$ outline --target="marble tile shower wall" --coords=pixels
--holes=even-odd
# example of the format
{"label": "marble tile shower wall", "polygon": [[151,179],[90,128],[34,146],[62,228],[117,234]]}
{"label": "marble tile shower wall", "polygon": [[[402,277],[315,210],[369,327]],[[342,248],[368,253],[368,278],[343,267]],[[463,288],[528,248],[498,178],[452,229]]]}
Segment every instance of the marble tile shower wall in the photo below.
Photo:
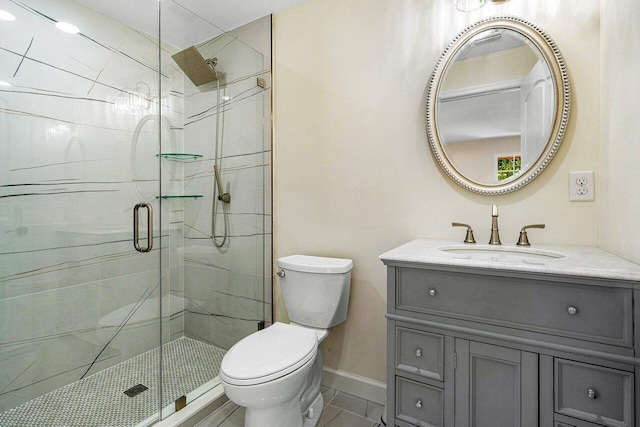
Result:
{"label": "marble tile shower wall", "polygon": [[[15,21],[0,21],[0,80],[10,82],[12,87],[0,87],[0,412],[158,346],[159,251],[163,251],[163,283],[170,282],[172,293],[164,321],[172,315],[171,333],[173,337],[183,336],[181,258],[168,250],[169,242],[182,242],[182,206],[167,204],[159,224],[158,165],[162,160],[163,194],[182,187],[181,169],[158,158],[158,132],[162,127],[163,150],[183,150],[183,81],[169,59],[173,49],[164,45],[162,85],[162,126],[158,126],[158,47],[157,40],[71,0],[0,0],[0,8],[17,16]],[[163,229],[162,248],[143,255],[133,251],[131,240],[132,207],[140,201],[148,201],[155,209],[155,245],[160,247],[159,229]],[[54,25],[56,21],[69,21],[80,28],[80,34],[61,33]]]}
{"label": "marble tile shower wall", "polygon": [[[185,192],[205,194],[203,198],[185,206],[184,282],[185,286],[185,335],[228,349],[240,339],[257,330],[258,321],[271,319],[271,132],[270,128],[271,90],[270,58],[271,22],[268,16],[233,33],[224,35],[197,46],[205,58],[217,57],[221,83],[221,107],[217,112],[217,84],[197,88],[185,81],[185,151],[203,154],[203,160],[185,165]],[[231,195],[229,210],[229,238],[222,248],[215,248],[211,240],[212,193],[214,182],[213,171],[216,119],[216,114],[220,114],[221,171],[223,184]],[[241,40],[243,31],[263,39],[269,47],[268,56]],[[220,211],[217,216],[216,234],[221,236],[223,220]],[[265,79],[267,88],[257,86],[257,77]]]}

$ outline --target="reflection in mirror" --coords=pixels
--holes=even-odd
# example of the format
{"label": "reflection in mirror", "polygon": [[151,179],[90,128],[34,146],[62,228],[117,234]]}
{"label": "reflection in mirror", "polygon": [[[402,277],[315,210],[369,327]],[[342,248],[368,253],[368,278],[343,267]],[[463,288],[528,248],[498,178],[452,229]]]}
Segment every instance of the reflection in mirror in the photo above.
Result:
{"label": "reflection in mirror", "polygon": [[544,167],[555,153],[562,138],[568,117],[570,97],[568,78],[561,56],[550,38],[530,24],[515,18],[492,18],[475,24],[457,37],[444,53],[433,74],[429,89],[427,108],[427,129],[434,154],[443,168],[457,183],[470,190],[486,194],[500,194],[515,190],[533,179]]}
{"label": "reflection in mirror", "polygon": [[544,150],[555,114],[555,103],[550,70],[538,49],[522,35],[514,31],[505,29],[490,29],[476,35],[458,51],[444,75],[438,98],[437,111],[441,142],[452,164],[469,179],[485,185],[491,185],[517,178],[518,174],[528,170]]}

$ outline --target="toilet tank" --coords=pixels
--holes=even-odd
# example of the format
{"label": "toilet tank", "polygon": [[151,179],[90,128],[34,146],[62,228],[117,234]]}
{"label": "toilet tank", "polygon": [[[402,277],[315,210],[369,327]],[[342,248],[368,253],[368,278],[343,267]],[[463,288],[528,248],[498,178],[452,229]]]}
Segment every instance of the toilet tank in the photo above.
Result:
{"label": "toilet tank", "polygon": [[330,328],[345,321],[347,313],[350,290],[351,271],[353,264],[352,260],[301,255],[294,255],[280,258],[277,261],[279,280],[286,308],[291,321],[303,325],[318,328]]}

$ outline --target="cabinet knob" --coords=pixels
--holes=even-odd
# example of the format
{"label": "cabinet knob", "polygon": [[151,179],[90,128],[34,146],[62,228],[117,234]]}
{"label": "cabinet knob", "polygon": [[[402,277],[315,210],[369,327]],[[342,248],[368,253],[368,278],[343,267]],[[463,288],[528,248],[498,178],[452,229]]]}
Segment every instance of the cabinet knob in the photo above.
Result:
{"label": "cabinet knob", "polygon": [[421,357],[422,355],[422,351],[421,349],[417,349],[415,353],[416,358],[417,357]]}
{"label": "cabinet knob", "polygon": [[567,308],[569,315],[573,315],[577,314],[578,310],[576,307],[571,306]]}
{"label": "cabinet knob", "polygon": [[416,405],[415,404],[416,408],[422,408],[422,402],[421,400],[417,400]]}
{"label": "cabinet knob", "polygon": [[434,289],[430,289],[429,291],[429,295],[433,297],[436,295],[436,290]]}
{"label": "cabinet knob", "polygon": [[596,399],[597,397],[596,391],[592,389],[588,389],[588,398],[592,399]]}

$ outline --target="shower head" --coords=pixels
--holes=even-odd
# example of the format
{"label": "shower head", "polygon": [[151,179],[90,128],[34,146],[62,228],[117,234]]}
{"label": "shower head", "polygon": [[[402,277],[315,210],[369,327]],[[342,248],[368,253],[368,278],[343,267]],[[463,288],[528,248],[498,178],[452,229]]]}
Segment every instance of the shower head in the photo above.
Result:
{"label": "shower head", "polygon": [[197,49],[193,46],[173,55],[172,58],[189,78],[196,87],[217,80],[217,75],[213,68],[218,63],[216,59],[205,60]]}

